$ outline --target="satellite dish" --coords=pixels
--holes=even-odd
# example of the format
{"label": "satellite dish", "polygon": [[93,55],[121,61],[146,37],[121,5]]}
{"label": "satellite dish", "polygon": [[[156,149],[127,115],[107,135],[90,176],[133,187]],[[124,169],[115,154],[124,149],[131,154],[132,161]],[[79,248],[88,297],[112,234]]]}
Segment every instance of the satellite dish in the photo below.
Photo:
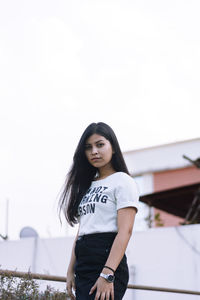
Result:
{"label": "satellite dish", "polygon": [[38,237],[38,234],[35,229],[31,228],[33,227],[25,226],[27,227],[23,227],[20,232],[20,238],[25,238],[34,237]]}

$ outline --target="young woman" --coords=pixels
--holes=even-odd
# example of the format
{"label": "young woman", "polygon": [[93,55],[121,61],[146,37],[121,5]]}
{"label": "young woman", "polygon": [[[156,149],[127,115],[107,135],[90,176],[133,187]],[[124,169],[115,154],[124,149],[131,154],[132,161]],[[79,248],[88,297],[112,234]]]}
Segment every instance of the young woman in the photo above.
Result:
{"label": "young woman", "polygon": [[[72,167],[70,171],[62,194],[60,200],[60,208],[63,209],[66,219],[72,225],[79,222],[79,230],[74,242],[70,261],[67,273],[67,290],[71,299],[84,300],[100,299],[101,300],[121,300],[126,290],[129,276],[125,252],[128,243],[131,236],[135,217],[137,210],[139,196],[135,181],[130,177],[125,163],[116,137],[111,127],[104,123],[91,123],[84,132],[80,140],[74,155]],[[75,297],[73,291],[75,291]]]}

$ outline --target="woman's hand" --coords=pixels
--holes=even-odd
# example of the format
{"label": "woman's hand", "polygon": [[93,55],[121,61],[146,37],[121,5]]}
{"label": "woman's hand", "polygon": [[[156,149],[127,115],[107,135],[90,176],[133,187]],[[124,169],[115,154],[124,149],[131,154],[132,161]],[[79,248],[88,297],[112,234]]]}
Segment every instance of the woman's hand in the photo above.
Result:
{"label": "woman's hand", "polygon": [[114,300],[114,288],[113,283],[111,283],[107,282],[104,278],[100,277],[99,277],[96,282],[91,289],[89,295],[93,293],[96,289],[97,290],[96,292],[95,299],[93,300],[110,300],[110,297],[111,295],[111,299]]}
{"label": "woman's hand", "polygon": [[67,275],[67,288],[68,296],[69,296],[71,300],[75,300],[76,298],[73,293],[74,290],[75,292],[75,279],[74,272],[68,272]]}

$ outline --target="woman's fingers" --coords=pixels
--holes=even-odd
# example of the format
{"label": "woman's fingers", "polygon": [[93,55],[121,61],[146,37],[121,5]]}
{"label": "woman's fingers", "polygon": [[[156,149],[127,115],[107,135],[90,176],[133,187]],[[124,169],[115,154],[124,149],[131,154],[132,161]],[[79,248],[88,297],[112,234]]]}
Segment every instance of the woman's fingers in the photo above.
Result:
{"label": "woman's fingers", "polygon": [[68,296],[69,296],[71,300],[76,300],[75,296],[71,293],[70,295],[68,292]]}
{"label": "woman's fingers", "polygon": [[89,293],[90,296],[95,290],[97,286],[97,282],[96,282],[91,289]]}
{"label": "woman's fingers", "polygon": [[71,300],[76,300],[76,299],[72,292],[70,294],[68,291],[68,296],[69,296]]}
{"label": "woman's fingers", "polygon": [[112,297],[112,292],[111,294],[108,290],[108,292],[100,292],[102,293],[98,292],[97,292],[95,296],[95,300],[110,300],[110,295],[112,299],[113,300],[115,299],[113,298]]}
{"label": "woman's fingers", "polygon": [[[72,282],[68,284],[67,283],[67,288],[68,296],[72,299],[70,300],[75,300],[75,297],[72,291],[72,287],[74,283]],[[73,289],[75,286],[74,284],[74,286]]]}
{"label": "woman's fingers", "polygon": [[69,296],[71,300],[75,300],[77,298],[74,295],[73,291],[75,291],[75,282],[74,273],[70,273],[70,271],[67,275],[66,281],[66,285],[68,296]]}
{"label": "woman's fingers", "polygon": [[98,300],[103,298],[100,298],[101,294],[101,293],[97,291],[95,297],[95,299],[93,300]]}
{"label": "woman's fingers", "polygon": [[106,294],[106,298],[104,299],[109,300],[110,300],[110,292],[107,292]]}
{"label": "woman's fingers", "polygon": [[75,283],[76,282],[72,281],[72,287],[75,292],[76,290],[76,288]]}
{"label": "woman's fingers", "polygon": [[114,290],[112,288],[111,295],[111,299],[114,300]]}
{"label": "woman's fingers", "polygon": [[67,286],[67,291],[69,296],[71,297],[72,291],[71,287],[68,285]]}
{"label": "woman's fingers", "polygon": [[[105,298],[106,297],[106,293],[105,292],[101,293],[101,297],[100,300],[104,300],[108,298]],[[97,298],[98,299],[98,298]],[[109,299],[109,298],[108,299]]]}
{"label": "woman's fingers", "polygon": [[[96,289],[96,291],[95,300],[110,300],[110,299],[114,300],[114,294],[113,283],[110,287],[111,283],[108,284],[101,279],[103,278],[98,278],[98,279],[94,285],[92,287],[89,293],[90,296]],[[105,285],[106,283],[106,287]]]}
{"label": "woman's fingers", "polygon": [[[111,300],[109,299],[114,300],[114,292],[112,289],[111,291],[107,291],[105,297],[106,300]],[[103,297],[103,299],[104,299],[104,298]]]}

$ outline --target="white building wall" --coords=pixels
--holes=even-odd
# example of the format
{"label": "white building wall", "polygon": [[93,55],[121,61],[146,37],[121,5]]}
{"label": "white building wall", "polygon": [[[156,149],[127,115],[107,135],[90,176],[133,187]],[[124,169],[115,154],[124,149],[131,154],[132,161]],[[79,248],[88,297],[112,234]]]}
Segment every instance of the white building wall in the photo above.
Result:
{"label": "white building wall", "polygon": [[[174,227],[150,229],[144,232],[134,232],[129,244],[127,251],[128,261],[130,273],[130,283],[134,284],[183,289],[200,290],[200,238],[200,224],[193,225]],[[74,238],[68,237],[63,238],[43,239],[34,240],[34,238],[30,238],[14,241],[0,242],[0,264],[2,269],[8,269],[22,271],[28,271],[29,269],[33,272],[65,276],[68,263],[70,258],[71,250]],[[123,300],[179,300],[200,299],[200,296],[184,295],[145,291],[137,291],[128,290]],[[52,282],[51,286],[58,286]],[[63,283],[62,288],[66,287]]]}
{"label": "white building wall", "polygon": [[[188,226],[183,226],[159,228],[151,229],[145,232],[136,232],[130,242],[128,248],[127,253],[130,270],[134,270],[134,275],[132,275],[135,284],[182,289],[195,290],[200,290],[200,242],[199,238],[200,234],[200,225],[190,225]],[[156,292],[138,291],[133,291],[134,298],[129,298],[136,300],[166,300],[171,299],[175,300],[200,299],[200,296],[196,296],[179,294],[173,294]]]}
{"label": "white building wall", "polygon": [[141,149],[131,151],[123,152],[123,155],[126,163],[131,174],[134,176],[147,173],[152,173],[157,171],[175,169],[189,166],[191,164],[181,156],[184,154],[189,157],[193,160],[200,156],[200,138],[196,139],[179,142],[158,146]]}

